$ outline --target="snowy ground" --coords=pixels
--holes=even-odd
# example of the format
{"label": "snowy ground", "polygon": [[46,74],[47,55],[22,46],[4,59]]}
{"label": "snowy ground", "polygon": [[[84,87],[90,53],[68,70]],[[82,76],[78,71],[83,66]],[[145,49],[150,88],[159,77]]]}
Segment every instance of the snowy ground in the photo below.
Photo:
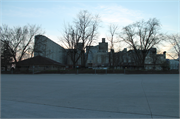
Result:
{"label": "snowy ground", "polygon": [[160,75],[156,74],[152,75],[135,75],[113,74],[106,74],[100,75],[96,74],[54,74],[32,75],[7,75],[1,74],[1,117],[4,118],[73,118],[141,118],[168,118],[179,117],[179,74],[170,74]]}

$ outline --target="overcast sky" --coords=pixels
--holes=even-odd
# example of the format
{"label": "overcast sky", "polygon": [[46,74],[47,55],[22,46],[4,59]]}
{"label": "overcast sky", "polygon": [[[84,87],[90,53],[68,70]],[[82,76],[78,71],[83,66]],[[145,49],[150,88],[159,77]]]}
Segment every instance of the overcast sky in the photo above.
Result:
{"label": "overcast sky", "polygon": [[100,14],[102,22],[101,25],[102,26],[99,30],[100,36],[99,41],[101,41],[101,38],[106,36],[108,30],[107,26],[111,23],[115,23],[122,27],[132,23],[143,19],[147,20],[150,18],[156,18],[161,21],[162,28],[162,32],[165,32],[169,34],[178,32],[180,27],[179,22],[179,10],[180,0],[1,0],[1,15],[0,13],[1,19],[1,24],[6,24],[11,27],[16,26],[22,26],[28,24],[35,24],[40,25],[46,31],[45,35],[54,41],[59,43],[58,37],[60,37],[62,31],[65,23],[72,23],[73,20],[79,12],[81,10],[86,10],[93,14]]}

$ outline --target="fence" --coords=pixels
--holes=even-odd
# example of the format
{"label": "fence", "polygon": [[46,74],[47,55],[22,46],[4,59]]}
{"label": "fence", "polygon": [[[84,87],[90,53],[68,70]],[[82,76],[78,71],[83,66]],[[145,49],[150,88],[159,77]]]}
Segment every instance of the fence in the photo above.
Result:
{"label": "fence", "polygon": [[[34,74],[179,74],[179,70],[165,70],[167,71],[159,70],[160,71],[154,70],[130,70],[126,69],[128,70],[113,69],[115,70],[111,69],[71,69],[67,70],[47,70],[36,72],[35,71]],[[32,71],[14,71],[13,74],[33,74],[34,73]],[[13,73],[9,71],[7,72],[0,72],[3,74],[11,74]]]}

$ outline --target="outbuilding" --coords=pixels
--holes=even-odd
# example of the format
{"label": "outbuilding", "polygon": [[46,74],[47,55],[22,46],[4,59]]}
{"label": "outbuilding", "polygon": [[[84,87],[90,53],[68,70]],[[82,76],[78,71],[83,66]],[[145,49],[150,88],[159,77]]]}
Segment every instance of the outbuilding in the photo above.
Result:
{"label": "outbuilding", "polygon": [[19,69],[21,71],[32,71],[36,72],[46,70],[61,70],[65,68],[65,65],[57,62],[48,58],[41,56],[37,56],[21,61],[19,61],[16,65],[16,69]]}

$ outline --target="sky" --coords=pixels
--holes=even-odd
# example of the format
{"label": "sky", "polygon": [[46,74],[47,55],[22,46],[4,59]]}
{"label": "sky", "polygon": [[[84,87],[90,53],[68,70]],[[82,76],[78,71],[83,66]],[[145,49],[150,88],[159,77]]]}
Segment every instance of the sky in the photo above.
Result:
{"label": "sky", "polygon": [[[133,23],[137,21],[143,20],[143,19],[147,21],[151,18],[156,18],[160,21],[161,25],[161,32],[169,34],[176,33],[180,32],[179,18],[179,14],[180,0],[0,0],[0,21],[1,25],[6,24],[10,27],[19,26],[23,26],[29,24],[33,24],[40,25],[45,32],[45,36],[46,36],[57,43],[60,43],[59,39],[63,31],[64,24],[70,23],[71,24],[81,10],[86,10],[94,15],[99,14],[101,18],[101,26],[98,31],[99,33],[99,37],[98,41],[100,42],[102,38],[106,38],[108,31],[108,25],[112,23],[119,25],[120,29],[123,27]],[[170,47],[162,47],[162,50],[169,50]]]}

